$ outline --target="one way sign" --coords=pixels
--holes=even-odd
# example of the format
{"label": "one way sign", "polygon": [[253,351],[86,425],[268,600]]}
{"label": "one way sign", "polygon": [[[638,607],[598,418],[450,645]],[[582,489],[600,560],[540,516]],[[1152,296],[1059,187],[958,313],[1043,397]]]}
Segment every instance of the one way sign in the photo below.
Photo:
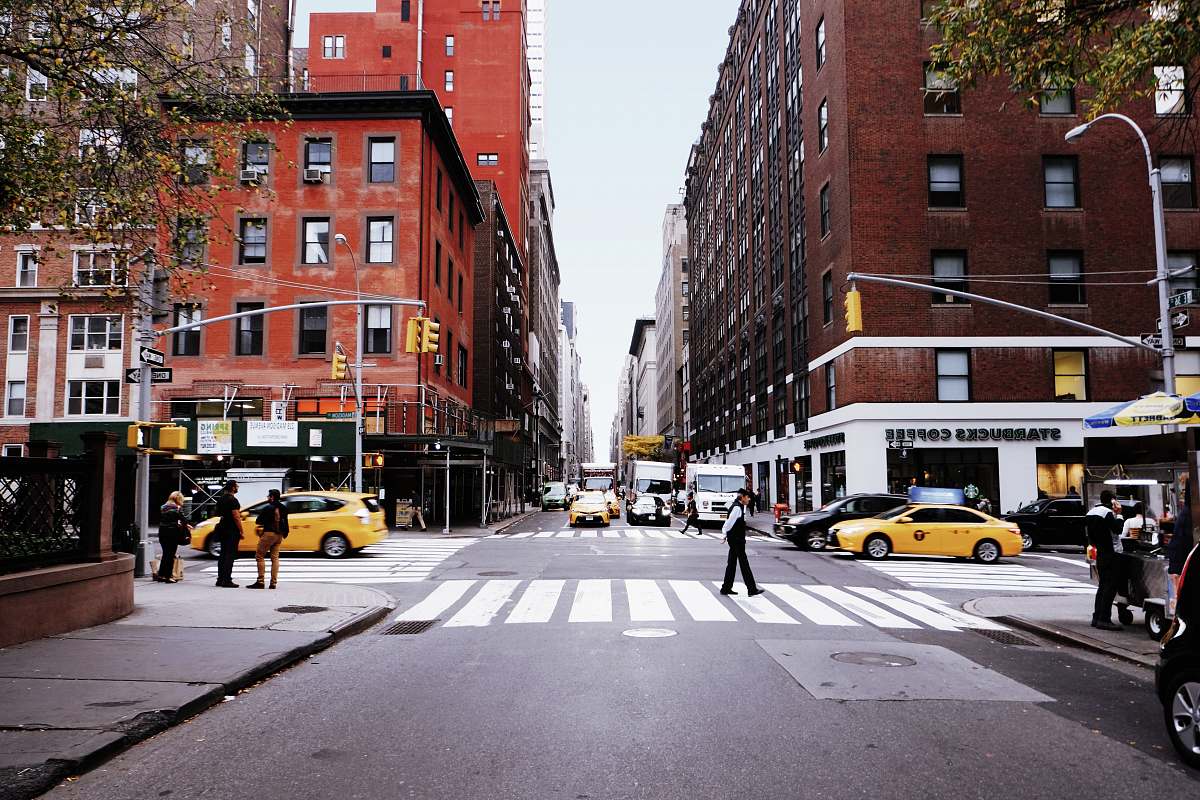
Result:
{"label": "one way sign", "polygon": [[[173,368],[155,368],[151,370],[151,384],[171,383],[173,379]],[[125,374],[125,383],[130,384],[136,384],[140,383],[140,368],[128,368]]]}

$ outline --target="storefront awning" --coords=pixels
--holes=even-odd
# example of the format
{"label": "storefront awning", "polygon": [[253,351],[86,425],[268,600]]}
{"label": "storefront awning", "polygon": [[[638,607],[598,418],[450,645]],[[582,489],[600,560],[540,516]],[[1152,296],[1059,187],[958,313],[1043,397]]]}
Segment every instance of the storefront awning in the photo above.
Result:
{"label": "storefront awning", "polygon": [[1200,394],[1190,396],[1186,398],[1161,392],[1156,392],[1133,401],[1125,402],[1110,408],[1101,413],[1084,419],[1084,428],[1097,429],[1150,425],[1183,424],[1200,424]]}

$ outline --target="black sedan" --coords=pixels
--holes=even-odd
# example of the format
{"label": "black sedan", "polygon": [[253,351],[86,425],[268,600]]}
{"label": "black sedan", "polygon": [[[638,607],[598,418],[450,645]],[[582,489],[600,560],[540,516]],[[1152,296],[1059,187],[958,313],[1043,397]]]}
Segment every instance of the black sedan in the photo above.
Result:
{"label": "black sedan", "polygon": [[848,520],[867,518],[907,503],[908,499],[902,495],[878,494],[855,494],[833,500],[816,510],[792,515],[784,518],[774,526],[774,535],[804,549],[821,550],[826,547],[828,530],[833,524]]}
{"label": "black sedan", "polygon": [[1156,687],[1163,709],[1168,735],[1184,761],[1192,767],[1200,768],[1200,562],[1200,549],[1193,549],[1180,581],[1175,618],[1164,638],[1156,671]]}
{"label": "black sedan", "polygon": [[632,524],[649,524],[663,526],[668,526],[672,523],[669,510],[662,498],[656,495],[642,494],[630,506],[627,513],[627,523]]}
{"label": "black sedan", "polygon": [[1040,545],[1076,545],[1081,546],[1086,544],[1086,534],[1084,520],[1085,511],[1083,499],[1076,497],[1054,499],[1048,498],[1039,500],[1020,508],[1017,512],[1005,515],[1003,519],[1017,524],[1021,530],[1024,551],[1029,551]]}

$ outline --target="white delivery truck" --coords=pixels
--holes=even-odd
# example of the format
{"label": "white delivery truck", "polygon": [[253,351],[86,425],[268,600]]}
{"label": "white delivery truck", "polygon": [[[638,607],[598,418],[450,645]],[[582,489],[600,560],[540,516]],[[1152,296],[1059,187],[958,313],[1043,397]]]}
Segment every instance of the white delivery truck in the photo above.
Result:
{"label": "white delivery truck", "polygon": [[723,523],[727,518],[738,491],[746,486],[746,476],[744,467],[739,465],[723,465],[692,463],[687,465],[687,490],[693,492],[701,523],[708,522],[716,522]]}
{"label": "white delivery truck", "polygon": [[671,463],[633,460],[628,471],[628,490],[626,494],[626,508],[628,509],[641,494],[649,494],[661,497],[668,509],[672,509],[672,502],[674,491],[674,467]]}

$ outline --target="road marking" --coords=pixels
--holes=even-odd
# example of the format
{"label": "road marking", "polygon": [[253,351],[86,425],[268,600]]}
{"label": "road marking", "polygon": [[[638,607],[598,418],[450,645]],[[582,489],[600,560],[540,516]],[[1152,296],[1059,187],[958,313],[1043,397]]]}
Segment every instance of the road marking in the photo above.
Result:
{"label": "road marking", "polygon": [[914,629],[918,626],[864,600],[835,587],[820,585],[805,585],[803,589],[818,595],[836,604],[876,626],[883,628]]}
{"label": "road marking", "polygon": [[549,622],[557,605],[560,596],[565,584],[565,580],[533,580],[514,609],[505,621],[507,623],[542,623]]}
{"label": "road marking", "polygon": [[453,617],[443,627],[481,627],[490,624],[492,619],[509,599],[521,581],[517,580],[493,580],[487,582],[471,600]]}
{"label": "road marking", "polygon": [[629,604],[631,621],[639,622],[650,621],[673,621],[674,617],[667,603],[666,599],[654,580],[629,579],[624,581]]}
{"label": "road marking", "polygon": [[1006,626],[1000,625],[985,617],[974,615],[953,607],[944,601],[923,592],[911,590],[894,590],[894,594],[899,595],[918,603],[931,607],[946,616],[960,621],[965,627],[994,630],[1007,630]]}
{"label": "road marking", "polygon": [[[749,596],[747,587],[742,583],[735,583],[732,588],[740,594],[729,597],[732,601],[756,622],[765,623],[799,624],[799,622],[785,613],[762,595]],[[712,585],[720,587],[720,581],[714,581]]]}
{"label": "road marking", "polygon": [[668,538],[664,532],[656,530],[643,530],[644,535],[650,538],[660,539],[664,539]]}
{"label": "road marking", "polygon": [[394,618],[395,621],[427,620],[436,618],[456,603],[476,581],[472,580],[450,580],[442,583],[424,600]]}
{"label": "road marking", "polygon": [[617,531],[607,530],[607,529],[602,532],[604,538],[620,538],[620,533]]}
{"label": "road marking", "polygon": [[556,538],[571,538],[575,536],[575,531],[571,530],[565,530],[557,533]]}
{"label": "road marking", "polygon": [[581,538],[597,538],[597,532],[593,530],[587,530],[581,532]]}
{"label": "road marking", "polygon": [[1077,579],[1058,575],[1052,572],[1016,564],[1005,563],[991,565],[963,564],[941,561],[908,561],[886,564],[867,564],[874,570],[913,587],[970,590],[1013,591],[1052,594],[1085,594],[1094,592],[1094,587]]}
{"label": "road marking", "polygon": [[604,579],[579,579],[568,622],[608,622],[612,620],[612,601],[610,580]]}
{"label": "road marking", "polygon": [[513,534],[509,537],[514,539],[523,538],[527,538],[533,536],[538,532],[534,531],[527,531],[525,532]]}
{"label": "road marking", "polygon": [[1085,560],[1072,559],[1066,557],[1042,554],[1028,553],[1022,552],[1021,558],[1027,557],[1047,559],[1070,564],[1087,570],[1089,566]]}
{"label": "road marking", "polygon": [[821,602],[815,598],[791,586],[783,584],[766,584],[762,587],[815,624],[826,626],[860,626],[860,623]]}
{"label": "road marking", "polygon": [[918,621],[939,630],[958,630],[961,626],[959,622],[931,609],[908,600],[895,597],[882,590],[868,587],[858,587],[848,586],[847,589]]}
{"label": "road marking", "polygon": [[545,538],[552,537],[556,535],[554,531],[545,531],[543,532],[538,532],[534,538]]}
{"label": "road marking", "polygon": [[636,529],[625,529],[626,537],[633,538],[642,538],[643,535],[641,531]]}
{"label": "road marking", "polygon": [[667,581],[683,606],[695,621],[736,621],[736,617],[699,581],[679,580]]}

